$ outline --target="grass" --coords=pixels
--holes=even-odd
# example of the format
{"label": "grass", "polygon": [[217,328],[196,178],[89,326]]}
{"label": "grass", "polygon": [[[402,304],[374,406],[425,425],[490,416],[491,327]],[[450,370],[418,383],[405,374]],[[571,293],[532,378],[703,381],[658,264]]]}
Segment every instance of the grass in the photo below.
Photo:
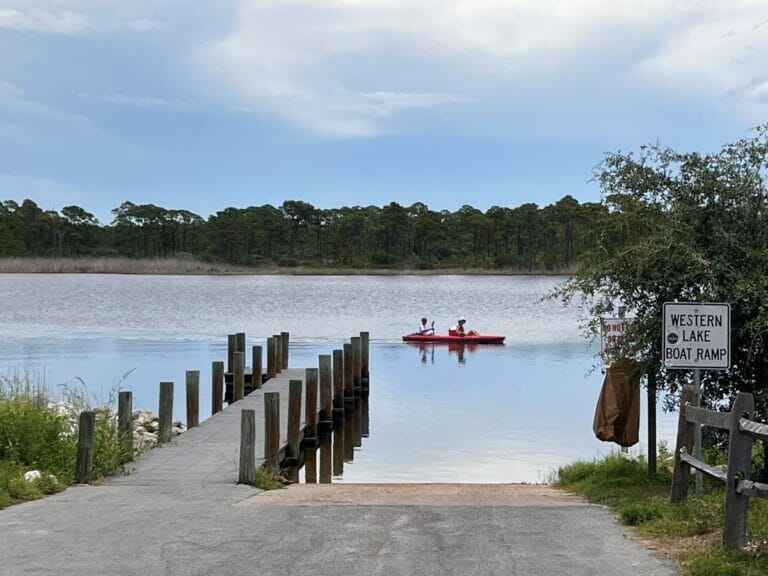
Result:
{"label": "grass", "polygon": [[616,510],[622,523],[633,526],[638,534],[680,561],[686,572],[692,576],[754,576],[768,574],[768,500],[751,498],[748,519],[748,544],[744,550],[728,551],[721,544],[724,510],[724,493],[721,485],[706,484],[702,497],[690,496],[685,502],[673,505],[668,501],[672,475],[665,469],[649,479],[644,459],[629,459],[617,454],[611,454],[599,460],[576,462],[559,469],[557,484],[564,489],[581,494],[592,502],[607,505]]}
{"label": "grass", "polygon": [[[51,408],[52,391],[38,377],[16,374],[10,377],[0,377],[0,508],[13,504],[37,498],[63,489],[73,482],[77,443],[77,412],[89,408],[84,389],[67,388],[64,392],[66,405],[71,406],[71,410],[61,411]],[[118,440],[117,425],[113,410],[109,407],[97,408],[92,481],[97,481],[120,470],[127,459],[126,449]],[[41,478],[32,482],[24,480],[24,473],[32,469],[41,471]],[[113,401],[119,389],[119,383],[109,401]]]}
{"label": "grass", "polygon": [[264,490],[271,490],[284,488],[283,482],[281,481],[279,473],[268,467],[263,466],[256,469],[254,484],[255,487]]}

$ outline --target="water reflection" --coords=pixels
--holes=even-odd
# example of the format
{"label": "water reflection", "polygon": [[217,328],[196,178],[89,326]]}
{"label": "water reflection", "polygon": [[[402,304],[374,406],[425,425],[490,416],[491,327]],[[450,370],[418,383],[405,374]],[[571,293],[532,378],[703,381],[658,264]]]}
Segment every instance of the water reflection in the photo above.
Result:
{"label": "water reflection", "polygon": [[436,351],[438,358],[443,355],[442,351],[446,349],[448,357],[455,357],[459,364],[466,364],[468,355],[472,355],[482,348],[493,347],[503,347],[503,344],[467,344],[458,342],[407,342],[410,347],[418,348],[419,352],[420,360],[422,364],[435,364],[436,358]]}

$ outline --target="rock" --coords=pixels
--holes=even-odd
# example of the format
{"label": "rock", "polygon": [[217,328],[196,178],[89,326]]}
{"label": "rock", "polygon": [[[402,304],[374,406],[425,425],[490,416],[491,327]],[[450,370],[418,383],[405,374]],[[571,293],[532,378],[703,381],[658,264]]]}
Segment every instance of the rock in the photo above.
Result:
{"label": "rock", "polygon": [[56,476],[52,474],[49,475],[49,480],[54,484],[58,484],[58,480]]}
{"label": "rock", "polygon": [[40,479],[41,478],[41,474],[39,470],[29,470],[31,471],[27,471],[24,475],[24,479],[28,482],[33,482]]}

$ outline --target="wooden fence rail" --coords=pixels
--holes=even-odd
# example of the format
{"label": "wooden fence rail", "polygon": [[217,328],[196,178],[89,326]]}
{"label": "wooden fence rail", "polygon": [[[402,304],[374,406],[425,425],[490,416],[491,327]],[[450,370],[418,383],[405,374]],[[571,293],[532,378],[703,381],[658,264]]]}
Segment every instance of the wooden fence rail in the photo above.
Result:
{"label": "wooden fence rail", "polygon": [[[672,503],[686,499],[691,467],[725,483],[726,497],[723,542],[727,548],[736,548],[744,545],[746,541],[747,515],[749,497],[768,498],[768,485],[749,480],[752,464],[751,452],[754,440],[768,441],[768,425],[751,420],[754,410],[754,400],[752,394],[742,392],[737,395],[730,412],[717,412],[694,406],[694,395],[692,387],[687,386],[683,388],[671,496]],[[690,455],[694,423],[729,430],[728,464],[726,470],[708,464]]]}

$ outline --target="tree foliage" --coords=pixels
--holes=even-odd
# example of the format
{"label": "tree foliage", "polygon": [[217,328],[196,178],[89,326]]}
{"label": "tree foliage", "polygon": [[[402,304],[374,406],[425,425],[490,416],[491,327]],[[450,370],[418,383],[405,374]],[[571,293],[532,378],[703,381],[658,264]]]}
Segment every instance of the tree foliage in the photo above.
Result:
{"label": "tree foliage", "polygon": [[581,254],[576,274],[561,294],[568,298],[581,293],[591,299],[591,327],[597,333],[600,317],[622,305],[634,312],[635,320],[624,345],[639,352],[645,369],[674,390],[691,375],[685,371],[665,369],[661,355],[662,307],[665,301],[726,302],[731,304],[731,370],[705,372],[702,379],[704,400],[714,405],[739,390],[754,392],[763,417],[768,416],[768,360],[768,212],[765,181],[768,155],[768,126],[758,129],[754,136],[725,145],[717,153],[682,153],[657,145],[643,146],[638,154],[609,153],[594,174],[602,189],[602,205],[608,212],[591,247]]}

